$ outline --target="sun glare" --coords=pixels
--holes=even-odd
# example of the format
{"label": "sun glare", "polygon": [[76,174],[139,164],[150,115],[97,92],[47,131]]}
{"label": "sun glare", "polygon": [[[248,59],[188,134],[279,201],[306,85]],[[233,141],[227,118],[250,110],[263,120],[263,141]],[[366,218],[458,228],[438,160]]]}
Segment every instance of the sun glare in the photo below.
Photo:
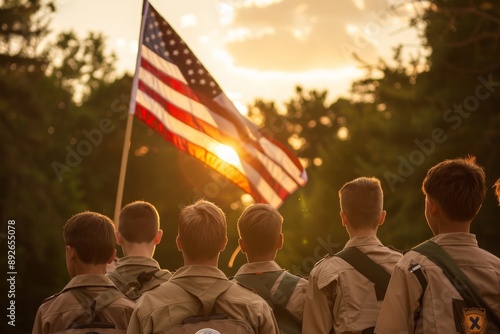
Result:
{"label": "sun glare", "polygon": [[240,165],[240,160],[238,155],[235,150],[231,147],[226,145],[220,144],[215,147],[214,152],[219,158],[230,164],[235,165]]}

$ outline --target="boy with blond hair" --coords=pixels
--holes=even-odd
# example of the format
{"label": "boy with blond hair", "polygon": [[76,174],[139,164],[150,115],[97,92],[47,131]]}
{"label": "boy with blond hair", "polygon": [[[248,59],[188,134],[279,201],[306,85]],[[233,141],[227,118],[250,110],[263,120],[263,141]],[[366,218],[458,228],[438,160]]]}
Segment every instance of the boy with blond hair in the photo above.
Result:
{"label": "boy with blond hair", "polygon": [[[373,333],[373,331],[392,270],[402,256],[399,252],[384,246],[376,236],[378,227],[384,223],[386,212],[383,208],[383,193],[380,182],[377,178],[360,177],[345,184],[339,191],[342,224],[346,229],[350,239],[346,244],[344,250],[334,255],[328,255],[317,263],[310,273],[305,305],[303,328],[304,333]],[[373,268],[366,273],[365,268]]]}
{"label": "boy with blond hair", "polygon": [[223,272],[217,268],[220,253],[224,250],[227,243],[227,228],[225,215],[221,209],[211,202],[200,200],[182,209],[180,213],[178,229],[177,246],[183,257],[185,266],[178,269],[168,282],[155,289],[153,293],[146,293],[139,300],[132,316],[128,330],[129,334],[152,333],[183,333],[189,327],[191,332],[226,332],[279,334],[275,319],[268,304],[252,291],[229,281]]}
{"label": "boy with blond hair", "polygon": [[246,208],[239,218],[237,224],[239,237],[238,241],[242,251],[246,255],[248,263],[241,266],[234,278],[238,282],[253,289],[270,304],[274,311],[280,329],[285,333],[301,333],[305,293],[307,288],[307,280],[291,274],[280,267],[275,261],[277,251],[283,247],[284,239],[282,231],[283,218],[279,212],[269,204],[255,204]]}

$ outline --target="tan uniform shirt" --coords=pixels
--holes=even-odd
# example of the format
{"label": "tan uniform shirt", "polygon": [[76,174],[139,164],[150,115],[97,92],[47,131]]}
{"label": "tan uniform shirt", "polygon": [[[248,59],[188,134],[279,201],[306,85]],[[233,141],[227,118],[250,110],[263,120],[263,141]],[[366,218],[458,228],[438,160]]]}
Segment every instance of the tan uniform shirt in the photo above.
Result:
{"label": "tan uniform shirt", "polygon": [[[305,295],[308,283],[306,279],[300,278],[285,308],[291,313],[298,319],[302,322],[304,309]],[[241,266],[235,275],[262,273],[283,270],[275,261],[267,261],[263,262],[258,262],[248,263]],[[271,295],[275,293],[285,273],[285,270],[282,275],[280,275],[272,287],[270,291]]]}
{"label": "tan uniform shirt", "polygon": [[[52,333],[63,330],[73,323],[73,321],[86,312],[75,298],[70,291],[71,289],[85,287],[86,292],[96,296],[105,293],[111,289],[116,290],[116,288],[110,280],[103,275],[78,275],[71,279],[61,292],[51,297],[47,298],[39,308],[36,315],[32,334],[42,334]],[[134,307],[135,303],[124,297],[115,301],[109,305],[99,313],[104,316],[111,322],[115,324],[115,328],[119,329],[126,330]]]}
{"label": "tan uniform shirt", "polygon": [[[426,257],[415,251],[409,251],[397,265],[392,276],[376,328],[376,334],[406,334],[411,333],[442,334],[459,333],[456,329],[452,300],[463,300],[448,278],[444,274],[440,268]],[[478,247],[475,235],[467,233],[447,233],[435,236],[431,239],[443,248],[453,259],[473,284],[475,289],[500,317],[500,259]],[[423,296],[423,309],[415,332],[413,316],[419,305],[419,300],[423,292],[420,284],[415,274],[408,271],[415,264],[420,264],[428,285]]]}
{"label": "tan uniform shirt", "polygon": [[[127,333],[133,334],[148,333],[159,333],[176,325],[180,325],[185,318],[198,315],[201,305],[199,301],[179,286],[171,282],[175,280],[187,279],[200,286],[209,288],[216,280],[227,280],[225,274],[214,266],[199,265],[183,266],[176,271],[170,280],[154,290],[143,294],[139,300],[132,316]],[[226,313],[230,318],[246,320],[255,333],[270,334],[279,334],[278,327],[272,311],[267,303],[254,292],[239,285],[235,285],[220,295],[214,307],[217,313]]]}
{"label": "tan uniform shirt", "polygon": [[[157,261],[150,257],[136,256],[127,256],[121,258],[116,261],[116,268],[112,272],[119,275],[124,282],[129,282],[136,279],[140,274],[153,269],[161,270],[160,266]],[[168,280],[172,275],[167,269],[165,274],[162,271],[160,278],[154,278],[145,284],[141,290],[144,291],[151,289],[151,287],[164,282]],[[117,280],[110,272],[105,275],[120,289],[123,289],[121,284]],[[122,290],[122,294],[127,292]]]}
{"label": "tan uniform shirt", "polygon": [[[305,305],[303,325],[303,333],[312,334],[320,334],[337,333],[358,333],[367,328],[375,326],[382,302],[377,300],[374,284],[340,257],[328,256],[318,262],[310,273]],[[388,272],[391,273],[395,265],[401,259],[402,254],[383,246],[377,237],[373,236],[354,237],[346,243],[345,247],[357,247]]]}

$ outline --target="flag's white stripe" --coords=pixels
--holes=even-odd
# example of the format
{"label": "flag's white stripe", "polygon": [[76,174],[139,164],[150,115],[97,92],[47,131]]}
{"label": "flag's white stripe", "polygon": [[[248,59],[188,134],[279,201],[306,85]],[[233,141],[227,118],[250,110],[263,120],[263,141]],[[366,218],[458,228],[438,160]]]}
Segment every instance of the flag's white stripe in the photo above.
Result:
{"label": "flag's white stripe", "polygon": [[[217,156],[217,154],[214,149],[221,143],[206,134],[195,129],[173,117],[159,104],[142,91],[138,89],[137,96],[137,101],[147,109],[167,128],[174,134],[187,140],[203,148]],[[253,167],[244,160],[240,160],[241,165],[235,164],[231,164],[241,173],[246,176],[249,182],[252,183],[257,190],[270,204],[275,205],[281,202],[281,200],[274,190],[260,175]]]}
{"label": "flag's white stripe", "polygon": [[170,62],[164,59],[159,56],[145,45],[141,45],[141,57],[148,60],[151,64],[157,68],[162,69],[166,72],[171,76],[187,85],[188,84],[186,80],[177,66]]}
{"label": "flag's white stripe", "polygon": [[[224,118],[212,112],[205,106],[178,92],[162,82],[156,79],[154,75],[142,68],[139,70],[139,78],[149,86],[155,90],[164,98],[183,110],[211,125],[226,135],[238,140],[239,136],[233,124]],[[247,151],[254,156],[261,162],[272,177],[289,193],[293,192],[296,188],[296,182],[287,175],[287,173],[282,171],[282,167],[274,161],[249,145],[247,145]],[[289,159],[287,155],[281,152],[281,148],[275,146],[267,140],[265,142],[272,146],[272,152],[268,148],[266,154],[273,156],[285,157],[287,162],[293,164]]]}
{"label": "flag's white stripe", "polygon": [[[297,183],[291,178],[289,174],[285,172],[283,167],[275,162],[275,160],[271,159],[267,156],[261,152],[255,149],[255,154],[264,166],[269,173],[288,193],[292,193],[293,191],[297,189]],[[274,155],[280,155],[277,149],[276,151],[271,153]],[[276,160],[280,161],[279,159]]]}
{"label": "flag's white stripe", "polygon": [[195,117],[207,123],[216,128],[223,129],[230,136],[234,138],[238,138],[238,133],[233,124],[226,119],[217,114],[213,113],[204,105],[173,89],[159,80],[152,74],[143,68],[140,68],[139,73],[139,78],[147,85],[155,90],[164,98],[176,106],[189,113]]}
{"label": "flag's white stripe", "polygon": [[259,138],[259,142],[264,151],[267,155],[275,158],[275,160],[279,161],[281,168],[288,172],[289,175],[294,178],[295,182],[296,182],[300,185],[304,185],[307,180],[304,176],[303,171],[299,169],[296,165],[284,151],[280,148],[263,136]]}

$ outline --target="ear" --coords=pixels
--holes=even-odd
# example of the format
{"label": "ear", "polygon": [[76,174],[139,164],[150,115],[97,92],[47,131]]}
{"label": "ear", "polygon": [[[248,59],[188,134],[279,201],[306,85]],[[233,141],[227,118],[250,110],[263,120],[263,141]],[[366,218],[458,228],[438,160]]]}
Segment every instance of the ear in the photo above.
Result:
{"label": "ear", "polygon": [[178,251],[181,251],[182,253],[183,248],[182,241],[179,235],[176,238],[176,243]]}
{"label": "ear", "polygon": [[163,231],[161,230],[162,229],[158,230],[156,235],[153,241],[154,241],[154,244],[157,245],[160,243],[163,235]]}
{"label": "ear", "polygon": [[425,200],[426,202],[426,208],[428,213],[430,217],[435,217],[437,214],[439,210],[439,206],[437,202],[436,202],[428,196],[427,195]]}
{"label": "ear", "polygon": [[227,244],[228,240],[227,235],[226,235],[224,240],[221,245],[220,250],[221,252],[224,251],[225,248]]}
{"label": "ear", "polygon": [[343,211],[340,211],[340,215],[343,227],[344,226],[346,226],[348,222],[348,218],[347,217]]}
{"label": "ear", "polygon": [[116,254],[117,252],[115,248],[113,251],[113,252],[112,256],[110,258],[107,262],[107,264],[111,264],[114,260],[116,258]]}
{"label": "ear", "polygon": [[116,230],[115,233],[117,241],[117,244],[121,246],[123,245],[123,238],[118,230]]}
{"label": "ear", "polygon": [[68,245],[67,244],[65,249],[66,253],[66,258],[69,259],[73,259],[77,256],[76,251],[74,248]]}
{"label": "ear", "polygon": [[281,250],[284,244],[284,237],[283,233],[279,233],[281,234],[279,235],[276,247],[277,250]]}
{"label": "ear", "polygon": [[379,219],[378,224],[378,225],[382,225],[385,221],[386,215],[386,210],[383,210]]}
{"label": "ear", "polygon": [[239,238],[238,241],[238,243],[240,247],[243,254],[246,254],[247,250],[247,246],[243,239]]}

